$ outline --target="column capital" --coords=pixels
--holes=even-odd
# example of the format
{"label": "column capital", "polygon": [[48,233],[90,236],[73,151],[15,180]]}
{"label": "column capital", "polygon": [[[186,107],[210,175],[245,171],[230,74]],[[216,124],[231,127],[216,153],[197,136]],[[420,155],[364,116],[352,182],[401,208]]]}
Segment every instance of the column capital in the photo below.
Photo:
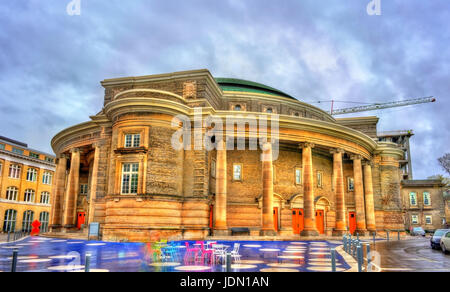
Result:
{"label": "column capital", "polygon": [[350,159],[353,160],[361,160],[362,158],[362,156],[358,154],[352,154],[351,156],[350,154]]}
{"label": "column capital", "polygon": [[300,144],[299,142],[299,147],[300,149],[307,148],[314,148],[315,146],[315,144],[311,142],[301,142]]}
{"label": "column capital", "polygon": [[374,165],[373,161],[369,160],[363,160],[362,163],[363,166],[367,166],[366,165],[373,167]]}
{"label": "column capital", "polygon": [[345,152],[345,150],[341,148],[332,148],[334,149],[330,149],[330,153],[332,154],[339,153],[344,154]]}
{"label": "column capital", "polygon": [[79,152],[81,155],[82,151],[80,148],[71,148],[70,151],[70,153],[75,153]]}
{"label": "column capital", "polygon": [[69,155],[64,153],[57,155],[57,159],[68,159],[69,157]]}

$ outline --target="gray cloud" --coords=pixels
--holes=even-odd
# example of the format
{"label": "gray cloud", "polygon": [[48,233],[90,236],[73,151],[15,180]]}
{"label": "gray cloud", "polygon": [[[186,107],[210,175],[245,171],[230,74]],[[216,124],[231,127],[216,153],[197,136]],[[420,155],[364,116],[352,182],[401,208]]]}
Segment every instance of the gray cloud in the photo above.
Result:
{"label": "gray cloud", "polygon": [[[329,110],[329,104],[316,104],[318,100],[335,100],[359,102],[385,102],[399,99],[435,95],[438,99],[437,103],[359,114],[381,116],[379,130],[414,129],[416,134],[412,140],[414,175],[419,178],[442,172],[435,159],[449,149],[450,125],[448,116],[450,84],[449,79],[450,44],[449,7],[446,0],[424,1],[382,0],[382,16],[368,16],[365,11],[369,0],[298,1],[240,0],[218,1],[197,0],[181,1],[92,1],[82,0],[82,16],[70,16],[65,13],[68,1],[31,1],[7,1],[0,6],[0,134],[25,141],[35,148],[50,152],[49,140],[61,129],[86,120],[101,108],[103,91],[98,82],[106,78],[152,74],[208,67],[214,76],[235,77],[262,82]],[[354,104],[337,103],[338,108]]]}

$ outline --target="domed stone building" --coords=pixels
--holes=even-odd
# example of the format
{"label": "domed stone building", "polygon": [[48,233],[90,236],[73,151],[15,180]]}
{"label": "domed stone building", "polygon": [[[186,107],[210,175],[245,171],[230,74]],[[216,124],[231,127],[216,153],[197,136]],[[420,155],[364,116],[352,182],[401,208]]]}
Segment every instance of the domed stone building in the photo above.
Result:
{"label": "domed stone building", "polygon": [[[218,235],[230,234],[231,228],[247,227],[251,235],[296,235],[300,236],[341,235],[348,229],[361,234],[388,229],[404,229],[401,207],[399,160],[403,158],[403,152],[395,143],[377,142],[376,129],[378,117],[336,119],[326,112],[269,86],[237,79],[214,78],[207,69],[166,74],[103,80],[101,84],[105,88],[104,105],[98,114],[90,117],[90,121],[65,129],[53,138],[52,147],[58,158],[53,190],[51,227],[54,232],[75,230],[85,224],[99,221],[103,240],[149,241],[160,237],[177,238],[203,238],[211,234]],[[233,126],[230,131],[221,131],[220,135],[207,135],[212,126],[204,121],[210,118],[230,118],[238,119],[244,126]],[[181,129],[192,129],[192,136],[182,136],[182,142],[198,146],[205,136],[214,146],[212,150],[207,147],[175,148],[172,143]],[[257,138],[264,142],[251,149],[251,138]],[[258,126],[267,124],[268,132],[250,126],[256,121]],[[238,140],[244,141],[245,149],[233,147]],[[275,158],[262,161],[261,153]]]}

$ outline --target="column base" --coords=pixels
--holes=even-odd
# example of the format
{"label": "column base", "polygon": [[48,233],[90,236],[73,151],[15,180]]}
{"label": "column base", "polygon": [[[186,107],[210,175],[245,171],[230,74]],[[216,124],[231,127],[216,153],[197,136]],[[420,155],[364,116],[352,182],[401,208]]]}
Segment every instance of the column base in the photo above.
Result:
{"label": "column base", "polygon": [[66,233],[67,233],[76,228],[76,226],[74,225],[66,225],[62,227],[61,232]]}
{"label": "column base", "polygon": [[345,236],[343,235],[347,234],[347,230],[333,230],[332,235],[333,236]]}
{"label": "column base", "polygon": [[355,237],[357,233],[359,236],[364,236],[366,235],[368,231],[365,229],[358,230],[358,228],[355,232]]}
{"label": "column base", "polygon": [[60,232],[62,228],[62,226],[60,225],[51,225],[50,227],[49,225],[50,232]]}
{"label": "column base", "polygon": [[215,237],[216,236],[226,236],[230,235],[230,233],[228,229],[214,229],[213,233]]}
{"label": "column base", "polygon": [[274,230],[260,230],[260,236],[277,236],[277,232]]}
{"label": "column base", "polygon": [[300,236],[306,236],[304,237],[313,236],[318,236],[320,235],[318,231],[316,230],[303,230],[300,234]]}

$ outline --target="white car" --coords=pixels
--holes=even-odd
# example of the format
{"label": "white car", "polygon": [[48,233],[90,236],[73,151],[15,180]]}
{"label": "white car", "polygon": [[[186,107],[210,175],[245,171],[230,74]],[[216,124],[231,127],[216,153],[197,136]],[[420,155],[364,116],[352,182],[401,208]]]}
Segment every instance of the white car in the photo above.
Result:
{"label": "white car", "polygon": [[443,252],[446,253],[450,252],[450,231],[449,231],[445,233],[446,234],[442,236],[440,241],[440,245]]}

